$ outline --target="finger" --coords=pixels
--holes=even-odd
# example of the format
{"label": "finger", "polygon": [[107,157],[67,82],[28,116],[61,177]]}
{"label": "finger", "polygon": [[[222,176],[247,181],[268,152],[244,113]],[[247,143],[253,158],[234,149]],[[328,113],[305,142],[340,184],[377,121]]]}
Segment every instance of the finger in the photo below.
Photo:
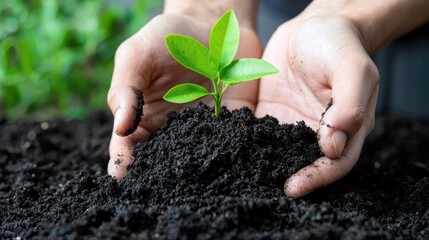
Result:
{"label": "finger", "polygon": [[108,103],[111,110],[115,117],[115,126],[114,133],[122,136],[126,136],[132,133],[137,127],[141,119],[143,112],[143,107],[144,103],[143,94],[144,90],[149,86],[153,70],[153,63],[151,60],[150,51],[144,48],[138,37],[134,36],[120,45],[115,55],[115,64],[113,73],[111,86],[108,95]]}
{"label": "finger", "polygon": [[111,85],[108,95],[108,103],[111,110],[114,115],[114,126],[111,141],[109,147],[110,160],[108,166],[108,173],[119,180],[127,174],[127,166],[132,162],[132,156],[136,143],[143,140],[145,135],[148,135],[144,129],[138,127],[143,115],[143,104],[144,106],[143,92],[148,86],[154,68],[151,60],[149,51],[143,48],[143,43],[135,35],[120,45],[115,55],[115,63]]}
{"label": "finger", "polygon": [[305,195],[315,190],[328,185],[340,179],[350,171],[356,163],[360,155],[364,141],[369,132],[374,128],[374,123],[376,103],[378,92],[378,84],[369,99],[369,108],[365,118],[367,119],[360,130],[348,141],[339,159],[331,159],[325,156],[317,160],[311,165],[300,170],[287,179],[284,186],[284,191],[287,196],[297,198]]}
{"label": "finger", "polygon": [[370,108],[370,103],[371,95],[378,85],[379,75],[376,67],[370,58],[365,54],[352,54],[353,58],[348,58],[337,67],[333,73],[331,81],[332,87],[332,96],[331,105],[322,116],[319,125],[318,135],[319,139],[319,144],[323,152],[327,157],[334,158],[339,158],[343,150],[348,139],[351,139],[359,130],[364,122],[365,117]]}
{"label": "finger", "polygon": [[132,134],[126,137],[122,137],[117,135],[113,132],[110,143],[109,150],[110,159],[108,165],[108,174],[110,175],[119,181],[125,176],[127,175],[127,168],[132,162],[134,150],[137,143],[146,140],[149,135],[149,131],[143,128],[138,127],[136,131]]}
{"label": "finger", "polygon": [[312,164],[300,170],[287,179],[284,186],[284,193],[288,196],[294,198],[299,198],[315,190],[328,185],[338,180],[347,174],[357,162],[365,136],[364,134],[356,134],[347,144],[344,150],[344,154],[338,159],[331,159],[326,156],[318,159]]}
{"label": "finger", "polygon": [[127,136],[133,133],[137,128],[143,116],[143,110],[144,100],[142,91],[136,89],[132,87],[122,87],[120,88],[116,88],[114,93],[110,95],[108,102],[114,116],[114,134],[121,136]]}

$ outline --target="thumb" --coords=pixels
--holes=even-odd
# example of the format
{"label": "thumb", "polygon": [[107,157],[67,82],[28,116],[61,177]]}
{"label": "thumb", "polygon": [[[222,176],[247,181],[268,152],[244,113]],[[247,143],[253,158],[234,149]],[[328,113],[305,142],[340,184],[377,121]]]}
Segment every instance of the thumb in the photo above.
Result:
{"label": "thumb", "polygon": [[129,135],[133,133],[137,128],[143,116],[143,111],[144,99],[142,91],[131,87],[121,87],[114,90],[116,90],[111,96],[109,93],[109,98],[108,102],[114,116],[114,126],[113,130],[116,135],[124,137]]}
{"label": "thumb", "polygon": [[132,153],[137,142],[143,140],[145,129],[139,126],[143,116],[143,106],[144,104],[143,93],[149,85],[151,79],[146,76],[151,76],[154,68],[151,59],[149,49],[145,49],[137,37],[133,36],[121,44],[116,52],[115,59],[115,64],[111,84],[108,95],[108,104],[114,116],[114,127],[109,148],[110,157],[108,171],[110,175],[119,179],[126,175],[127,166],[132,162]]}
{"label": "thumb", "polygon": [[[332,97],[329,103],[326,111],[322,115],[319,125],[318,133],[319,145],[323,153],[330,158],[339,158],[341,155],[348,140],[350,139],[362,128],[363,124],[370,124],[370,121],[367,121],[368,111],[370,111],[371,97],[378,84],[379,76],[378,70],[368,55],[365,53],[360,56],[355,54],[341,62],[341,66],[337,68],[331,75]],[[373,128],[367,127],[368,131]]]}
{"label": "thumb", "polygon": [[115,117],[115,122],[114,131],[117,135],[124,136],[130,135],[137,127],[141,119],[143,112],[144,99],[143,98],[143,92],[150,83],[148,78],[144,76],[151,76],[153,71],[153,61],[149,60],[151,59],[148,49],[144,48],[138,37],[132,36],[118,47],[115,56],[115,62],[111,84],[108,95],[108,103],[111,110]]}

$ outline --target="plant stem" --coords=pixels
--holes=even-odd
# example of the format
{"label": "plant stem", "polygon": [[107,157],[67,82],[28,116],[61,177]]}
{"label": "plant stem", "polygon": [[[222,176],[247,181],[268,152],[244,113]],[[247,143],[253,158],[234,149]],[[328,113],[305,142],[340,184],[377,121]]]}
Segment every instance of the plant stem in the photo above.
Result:
{"label": "plant stem", "polygon": [[221,105],[221,101],[219,100],[215,100],[215,114],[216,118],[219,118]]}
{"label": "plant stem", "polygon": [[216,118],[219,118],[220,113],[221,101],[222,95],[221,97],[220,86],[220,81],[218,77],[216,81],[213,81],[214,85],[214,89],[215,91],[213,97],[215,104],[214,106],[215,110],[215,114]]}

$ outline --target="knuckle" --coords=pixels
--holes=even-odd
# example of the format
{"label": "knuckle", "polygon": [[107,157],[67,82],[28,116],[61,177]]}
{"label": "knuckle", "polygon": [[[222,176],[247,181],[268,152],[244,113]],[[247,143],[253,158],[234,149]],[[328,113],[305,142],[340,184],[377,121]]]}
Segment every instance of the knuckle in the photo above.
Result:
{"label": "knuckle", "polygon": [[168,16],[164,15],[157,15],[153,17],[150,21],[150,23],[151,25],[164,24],[167,19],[168,21]]}
{"label": "knuckle", "polygon": [[363,76],[369,83],[370,84],[374,86],[378,84],[380,76],[379,71],[377,67],[370,57],[365,53],[360,57],[360,61],[358,61],[358,65],[362,74],[362,78]]}
{"label": "knuckle", "polygon": [[116,91],[114,91],[111,89],[109,89],[107,96],[107,102],[109,107],[112,111],[116,110],[114,109],[115,107],[114,100],[116,93]]}
{"label": "knuckle", "polygon": [[375,118],[371,118],[368,123],[368,134],[374,130],[375,126]]}
{"label": "knuckle", "polygon": [[380,74],[378,69],[374,62],[370,59],[368,60],[365,66],[365,69],[368,76],[368,78],[374,85],[378,84],[380,78]]}
{"label": "knuckle", "polygon": [[376,124],[375,116],[375,112],[368,115],[368,121],[367,119],[366,124],[367,134],[371,133],[374,129]]}
{"label": "knuckle", "polygon": [[364,121],[366,113],[365,108],[366,107],[362,104],[358,104],[352,108],[350,114],[350,119],[353,126],[353,128],[358,129],[361,127]]}
{"label": "knuckle", "polygon": [[120,44],[115,53],[115,63],[121,62],[122,61],[126,59],[135,52],[134,49],[134,45],[130,39],[126,40]]}
{"label": "knuckle", "polygon": [[365,79],[366,82],[372,86],[374,86],[378,84],[380,78],[380,74],[378,69],[376,65],[367,53],[362,51],[359,51],[355,54],[350,54],[345,60],[346,64],[351,66],[352,70],[356,72],[357,75],[363,79]]}

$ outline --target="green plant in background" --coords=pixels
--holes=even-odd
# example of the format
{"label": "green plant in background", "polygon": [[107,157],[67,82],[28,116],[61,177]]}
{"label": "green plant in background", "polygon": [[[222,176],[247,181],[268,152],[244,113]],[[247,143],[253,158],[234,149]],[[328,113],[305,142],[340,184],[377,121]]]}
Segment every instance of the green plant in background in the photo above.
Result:
{"label": "green plant in background", "polygon": [[143,0],[135,1],[135,5],[131,9],[101,0],[88,1],[82,0],[69,0],[65,1],[49,0],[13,0],[0,0],[0,116],[5,115],[10,118],[19,118],[24,116],[49,117],[56,115],[60,115],[73,118],[82,117],[89,111],[106,108],[106,97],[110,82],[113,65],[114,53],[118,45],[145,23],[147,16],[147,9],[152,7],[160,1]]}
{"label": "green plant in background", "polygon": [[248,58],[233,60],[236,54],[239,43],[239,27],[238,22],[233,10],[228,10],[215,24],[211,30],[209,40],[209,49],[195,39],[185,36],[177,34],[171,34],[166,37],[166,44],[171,55],[183,66],[210,79],[213,84],[214,92],[210,92],[205,87],[191,83],[180,84],[172,88],[162,97],[167,101],[175,103],[184,103],[193,101],[206,96],[211,95],[215,103],[215,116],[219,118],[222,97],[226,89],[234,85],[239,83],[257,79],[268,75],[278,73],[278,71],[272,64],[260,59]]}

